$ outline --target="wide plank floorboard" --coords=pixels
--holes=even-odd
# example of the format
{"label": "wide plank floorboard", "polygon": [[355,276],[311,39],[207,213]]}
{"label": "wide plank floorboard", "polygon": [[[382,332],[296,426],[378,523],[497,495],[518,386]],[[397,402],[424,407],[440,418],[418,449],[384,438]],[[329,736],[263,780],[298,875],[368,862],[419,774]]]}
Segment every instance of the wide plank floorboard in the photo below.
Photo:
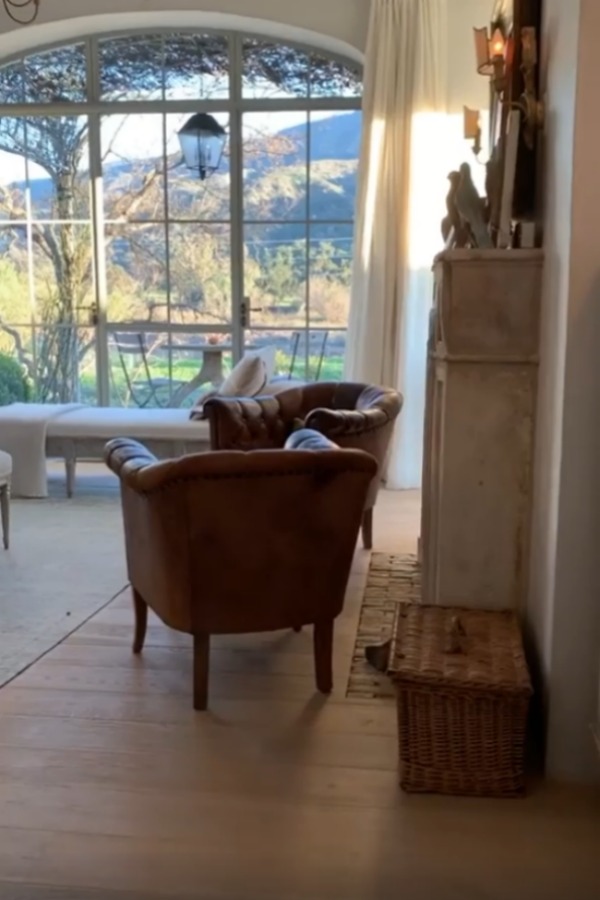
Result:
{"label": "wide plank floorboard", "polygon": [[[335,631],[335,692],[328,698],[315,693],[311,632],[217,637],[212,646],[209,712],[196,714],[191,707],[191,639],[171,631],[151,616],[146,647],[140,659],[131,654],[133,616],[127,592],[0,692],[0,900],[379,900],[597,900],[600,896],[600,797],[593,791],[562,788],[533,781],[525,800],[505,801],[409,796],[398,790],[395,702],[346,700],[345,690],[370,554],[358,549],[345,610]],[[376,548],[385,552],[415,549],[419,510],[418,495],[383,493],[375,521]]]}

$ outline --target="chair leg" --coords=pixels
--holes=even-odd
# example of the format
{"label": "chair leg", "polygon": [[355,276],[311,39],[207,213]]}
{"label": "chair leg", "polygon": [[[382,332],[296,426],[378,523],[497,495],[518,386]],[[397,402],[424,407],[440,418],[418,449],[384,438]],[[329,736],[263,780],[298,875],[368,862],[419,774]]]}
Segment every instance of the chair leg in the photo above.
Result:
{"label": "chair leg", "polygon": [[332,659],[334,624],[334,620],[326,620],[314,624],[314,650],[316,681],[318,690],[322,693],[327,694],[331,693],[333,686]]}
{"label": "chair leg", "polygon": [[143,648],[146,634],[147,624],[148,609],[147,605],[139,593],[134,589],[132,589],[135,615],[135,632],[133,646],[133,651],[135,655],[140,654]]}
{"label": "chair leg", "polygon": [[371,550],[373,546],[373,508],[364,511],[362,522],[362,536],[364,549]]}
{"label": "chair leg", "polygon": [[66,492],[68,499],[72,498],[74,494],[76,474],[76,463],[77,461],[75,457],[66,457],[65,460],[66,486]]}
{"label": "chair leg", "polygon": [[208,691],[209,669],[210,645],[210,634],[194,634],[193,669],[193,673],[194,683],[193,687],[194,693],[193,701],[194,709],[198,711],[206,711],[208,704]]}
{"label": "chair leg", "polygon": [[8,550],[10,541],[10,488],[8,484],[4,484],[0,489],[0,509],[2,525],[4,550]]}

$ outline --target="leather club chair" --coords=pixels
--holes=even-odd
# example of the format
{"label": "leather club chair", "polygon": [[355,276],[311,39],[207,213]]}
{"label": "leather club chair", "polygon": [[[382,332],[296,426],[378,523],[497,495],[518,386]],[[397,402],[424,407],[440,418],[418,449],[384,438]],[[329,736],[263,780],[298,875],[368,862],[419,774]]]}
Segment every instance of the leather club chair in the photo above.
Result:
{"label": "leather club chair", "polygon": [[353,383],[324,382],[295,387],[273,396],[249,399],[239,398],[210,398],[203,407],[210,424],[212,450],[248,450],[281,448],[298,425],[320,432],[341,447],[365,450],[377,460],[378,468],[373,478],[366,497],[362,523],[363,542],[365,549],[373,549],[373,511],[387,458],[395,423],[403,404],[403,397],[392,389]]}
{"label": "leather club chair", "polygon": [[334,621],[342,610],[365,499],[378,464],[367,452],[340,449],[318,433],[305,431],[293,434],[284,449],[271,451],[202,453],[160,463],[143,445],[128,439],[112,440],[105,449],[105,461],[120,479],[128,572],[132,587],[135,612],[134,653],[142,652],[149,606],[169,627],[193,635],[194,659],[194,707],[201,711],[207,708],[210,635],[217,634],[252,633],[314,625],[314,650],[317,688],[326,694],[332,690],[332,649]]}

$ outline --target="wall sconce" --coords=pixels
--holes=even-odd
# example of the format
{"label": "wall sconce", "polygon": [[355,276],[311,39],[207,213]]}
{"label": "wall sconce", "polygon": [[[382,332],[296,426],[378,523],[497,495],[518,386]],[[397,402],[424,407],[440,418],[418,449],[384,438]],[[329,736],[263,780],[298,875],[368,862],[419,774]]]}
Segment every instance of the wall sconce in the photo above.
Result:
{"label": "wall sconce", "polygon": [[494,87],[497,93],[502,93],[506,87],[506,52],[507,42],[501,29],[497,27],[490,38],[487,27],[474,29],[475,47],[478,73],[492,79]]}
{"label": "wall sconce", "polygon": [[463,106],[464,130],[464,136],[465,140],[473,140],[473,149],[474,155],[478,158],[483,146],[481,142],[482,135],[480,115],[480,111],[471,109]]}
{"label": "wall sconce", "polygon": [[2,0],[3,6],[8,16],[15,22],[22,25],[30,24],[36,20],[39,12],[40,0]]}
{"label": "wall sconce", "polygon": [[[520,31],[522,49],[521,66],[524,82],[524,89],[519,101],[510,103],[511,108],[517,109],[521,112],[523,120],[523,138],[529,150],[534,148],[536,131],[544,125],[544,105],[538,98],[536,88],[536,71],[538,62],[536,29],[532,27],[523,27]],[[496,27],[490,39],[488,28],[474,28],[475,47],[478,73],[491,79],[494,89],[503,103],[507,103],[505,96],[508,86],[507,57],[515,55],[508,52],[508,41],[500,27]]]}

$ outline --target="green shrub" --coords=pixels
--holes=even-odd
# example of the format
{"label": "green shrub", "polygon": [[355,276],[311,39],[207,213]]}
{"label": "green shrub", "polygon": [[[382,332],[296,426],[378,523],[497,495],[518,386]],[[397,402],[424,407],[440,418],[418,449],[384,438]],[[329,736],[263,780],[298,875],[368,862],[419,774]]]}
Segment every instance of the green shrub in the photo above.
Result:
{"label": "green shrub", "polygon": [[29,384],[20,364],[13,358],[4,354],[0,354],[0,406],[4,406],[14,402],[28,402],[30,395]]}

